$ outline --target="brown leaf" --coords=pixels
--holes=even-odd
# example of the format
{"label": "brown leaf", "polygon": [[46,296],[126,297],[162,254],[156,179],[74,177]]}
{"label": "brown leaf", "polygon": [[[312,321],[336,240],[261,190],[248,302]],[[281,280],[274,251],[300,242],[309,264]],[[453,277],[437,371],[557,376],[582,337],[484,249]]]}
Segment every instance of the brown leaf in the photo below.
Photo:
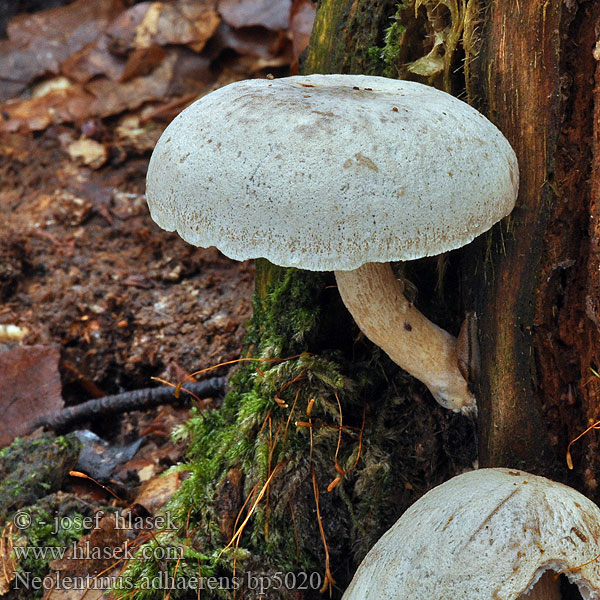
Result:
{"label": "brown leaf", "polygon": [[122,55],[132,49],[146,48],[155,45],[161,46],[189,44],[196,52],[200,52],[218,27],[220,18],[215,9],[215,1],[178,0],[172,3],[156,2],[143,2],[135,5],[118,17],[107,29],[107,34],[111,41],[111,50]]}
{"label": "brown leaf", "polygon": [[255,26],[262,26],[268,29],[273,30],[287,29],[289,25],[290,10],[292,4],[292,0],[219,0],[218,5],[218,9],[224,21],[230,25],[237,28]]}
{"label": "brown leaf", "polygon": [[214,1],[181,0],[168,4],[161,2],[142,2],[119,14],[106,28],[106,32],[93,42],[87,45],[64,61],[61,68],[62,73],[79,82],[86,82],[100,74],[114,81],[126,81],[136,76],[147,74],[160,64],[166,53],[160,47],[170,45],[189,45],[195,52],[200,52],[218,27],[220,18],[214,7]]}
{"label": "brown leaf", "polygon": [[124,9],[121,0],[77,0],[70,5],[30,14],[20,15],[11,20],[7,28],[8,40],[0,43],[0,80],[7,80],[12,85],[0,87],[0,99],[5,100],[16,95],[25,89],[34,78],[50,73],[57,74],[63,61],[99,36],[111,20]]}
{"label": "brown leaf", "polygon": [[160,64],[166,55],[165,50],[159,46],[150,46],[150,47],[135,49],[128,58],[120,78],[120,82],[124,82],[135,77],[149,74],[155,68]]}
{"label": "brown leaf", "polygon": [[28,347],[20,346],[0,353],[0,372],[2,376],[2,384],[0,388],[0,415],[2,422],[0,433],[0,448],[10,444],[15,437],[27,433],[31,424],[46,413],[62,409],[63,405],[60,376],[58,371],[59,351],[58,347],[37,345]]}
{"label": "brown leaf", "polygon": [[90,108],[90,114],[101,117],[109,116],[137,108],[146,102],[158,100],[169,100],[174,97],[193,92],[198,92],[212,80],[208,59],[198,55],[182,47],[175,47],[167,49],[167,55],[160,65],[148,75],[137,77],[119,85],[105,78],[94,79],[86,85],[86,89],[94,95],[95,99]]}
{"label": "brown leaf", "polygon": [[173,472],[166,475],[162,475],[154,477],[145,483],[133,503],[142,505],[152,514],[156,513],[159,509],[163,507],[166,503],[177,490],[181,484],[182,476],[180,472]]}
{"label": "brown leaf", "polygon": [[290,19],[290,29],[289,33],[292,40],[293,50],[293,64],[297,65],[298,59],[309,43],[312,31],[316,13],[316,4],[311,0],[294,0],[291,10]]}
{"label": "brown leaf", "polygon": [[247,27],[240,29],[235,29],[225,23],[222,23],[212,42],[220,48],[227,48],[232,49],[242,55],[248,55],[267,59],[272,58],[278,54],[280,47],[280,36],[278,32],[265,29],[264,27]]}
{"label": "brown leaf", "polygon": [[70,122],[85,119],[90,113],[90,107],[93,97],[80,87],[75,84],[68,87],[54,90],[40,97],[0,104],[0,131],[12,132],[29,130],[35,131],[44,129],[53,123]]}
{"label": "brown leaf", "polygon": [[115,81],[117,81],[121,79],[127,60],[123,57],[117,56],[112,53],[109,48],[110,40],[107,35],[102,35],[96,42],[89,44],[65,60],[61,66],[61,72],[70,78],[80,83],[84,83],[96,76],[103,75]]}

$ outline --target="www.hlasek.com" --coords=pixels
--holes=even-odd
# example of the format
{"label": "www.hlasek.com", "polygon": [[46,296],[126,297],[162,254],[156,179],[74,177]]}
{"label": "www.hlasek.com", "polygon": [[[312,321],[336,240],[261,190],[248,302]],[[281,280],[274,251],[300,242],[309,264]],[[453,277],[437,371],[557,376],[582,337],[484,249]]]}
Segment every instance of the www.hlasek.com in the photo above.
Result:
{"label": "www.hlasek.com", "polygon": [[13,546],[14,557],[19,561],[31,558],[37,560],[59,560],[65,558],[69,560],[105,560],[110,559],[115,561],[130,560],[137,556],[144,559],[165,560],[180,560],[184,558],[184,546],[174,546],[170,545],[160,546],[153,546],[149,545],[141,546],[126,541],[119,547],[105,546],[101,547],[93,545],[88,541],[83,543],[75,541],[71,546]]}
{"label": "www.hlasek.com", "polygon": [[[156,590],[238,590],[244,588],[258,592],[259,596],[269,591],[321,589],[322,577],[319,572],[283,572],[279,571],[269,575],[258,575],[248,572],[243,576],[220,576],[174,577],[165,572],[153,577],[141,577],[135,581],[135,590],[149,589]],[[67,576],[59,572],[40,577],[26,572],[17,572],[12,584],[12,589],[24,589],[32,591],[42,590],[106,590],[116,587],[123,589],[134,588],[132,584],[118,576]]]}

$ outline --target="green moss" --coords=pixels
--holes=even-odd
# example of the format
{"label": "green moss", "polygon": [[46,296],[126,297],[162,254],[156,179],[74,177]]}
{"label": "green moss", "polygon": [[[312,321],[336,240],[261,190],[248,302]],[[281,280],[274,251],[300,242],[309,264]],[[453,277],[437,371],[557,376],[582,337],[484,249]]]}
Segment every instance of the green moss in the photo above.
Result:
{"label": "green moss", "polygon": [[464,81],[459,75],[464,52],[461,46],[462,36],[465,23],[465,3],[459,0],[407,0],[398,3],[392,19],[392,24],[384,30],[383,45],[369,47],[367,54],[371,64],[370,73],[400,79],[416,80],[452,93],[455,87],[462,88]]}
{"label": "green moss", "polygon": [[31,505],[44,496],[60,489],[68,473],[76,464],[80,446],[79,442],[72,434],[56,437],[50,434],[45,434],[38,439],[30,440],[17,438],[13,443],[0,452],[0,523],[4,522],[11,511],[21,507]]}
{"label": "green moss", "polygon": [[[461,418],[441,410],[433,401],[416,403],[405,396],[409,378],[365,340],[355,341],[356,331],[333,288],[331,276],[292,270],[259,268],[254,313],[247,334],[249,355],[259,360],[243,363],[231,380],[231,389],[219,410],[193,412],[189,421],[175,432],[176,439],[187,443],[187,461],[177,467],[188,475],[165,509],[180,529],[157,536],[159,543],[186,548],[181,562],[136,560],[125,570],[118,596],[134,600],[159,600],[165,590],[147,583],[176,575],[179,589],[170,589],[171,598],[188,597],[198,584],[199,571],[203,577],[245,577],[248,573],[268,577],[281,572],[302,571],[324,576],[325,554],[316,514],[313,473],[319,490],[319,510],[335,577],[342,590],[357,564],[379,536],[424,489],[447,475],[449,462],[435,457],[444,447],[450,420]],[[202,598],[233,598],[233,590],[220,586],[202,589]],[[255,508],[237,542],[229,546],[237,515],[242,524],[251,506]],[[348,335],[336,339],[327,325],[332,322]],[[452,456],[452,466],[470,464],[471,453],[464,461]],[[242,587],[236,590],[237,598],[255,597]],[[349,471],[329,492],[328,488],[341,471]],[[288,597],[271,591],[264,599]],[[340,436],[340,419],[344,426]]]}
{"label": "green moss", "polygon": [[[396,15],[393,22],[385,31],[383,47],[376,46],[368,49],[369,56],[375,63],[375,70],[382,75],[390,77],[397,77],[398,75],[396,63],[400,57],[403,37],[407,29],[405,25],[401,24],[398,20],[398,15]],[[400,3],[399,10],[404,7],[404,3]]]}
{"label": "green moss", "polygon": [[[91,517],[91,508],[76,498],[60,492],[45,497],[31,506],[19,510],[18,517],[14,514],[9,517],[16,525],[21,524],[21,528],[11,527],[12,558],[16,559],[16,576],[11,585],[11,599],[30,599],[41,598],[45,590],[40,586],[29,584],[37,579],[41,580],[47,575],[50,561],[63,558],[84,532],[84,517]],[[30,524],[26,527],[22,527],[25,522]]]}

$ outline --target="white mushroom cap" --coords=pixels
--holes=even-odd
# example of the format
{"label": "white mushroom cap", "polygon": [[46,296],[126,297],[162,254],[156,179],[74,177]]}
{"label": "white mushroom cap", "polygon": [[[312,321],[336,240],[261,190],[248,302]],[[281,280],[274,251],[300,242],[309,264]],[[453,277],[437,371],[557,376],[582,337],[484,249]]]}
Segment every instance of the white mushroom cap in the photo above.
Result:
{"label": "white mushroom cap", "polygon": [[582,567],[566,573],[571,582],[577,584],[583,599],[600,599],[600,560],[591,561],[600,553],[600,508],[574,489],[541,477],[507,469],[483,469],[458,476],[430,491],[406,511],[396,523],[377,543],[365,557],[343,599],[348,600],[405,600],[411,598],[445,600],[514,600],[532,588],[545,571]]}
{"label": "white mushroom cap", "polygon": [[264,256],[275,264],[314,270],[351,270],[365,263],[414,259],[447,251],[467,244],[513,210],[518,187],[518,169],[515,154],[498,129],[472,107],[446,93],[418,83],[358,75],[310,75],[271,80],[238,81],[205,96],[178,115],[162,135],[152,155],[147,178],[147,197],[153,219],[166,230],[177,230],[185,240],[200,247],[217,246],[225,255],[240,260]]}

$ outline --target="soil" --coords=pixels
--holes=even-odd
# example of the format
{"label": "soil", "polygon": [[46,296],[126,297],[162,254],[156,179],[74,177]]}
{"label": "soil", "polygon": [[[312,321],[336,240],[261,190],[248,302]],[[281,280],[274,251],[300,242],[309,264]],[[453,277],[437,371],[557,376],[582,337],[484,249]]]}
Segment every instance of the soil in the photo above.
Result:
{"label": "soil", "polygon": [[251,264],[231,262],[215,249],[199,249],[186,244],[175,234],[164,232],[151,221],[144,198],[144,181],[149,155],[118,157],[98,171],[76,164],[61,147],[74,135],[71,127],[55,126],[39,134],[0,136],[0,208],[5,216],[0,233],[0,324],[14,324],[28,329],[23,344],[59,345],[61,352],[60,372],[67,406],[87,399],[151,385],[151,375],[172,381],[189,372],[237,358],[240,354],[245,322],[250,316],[253,273]]}

